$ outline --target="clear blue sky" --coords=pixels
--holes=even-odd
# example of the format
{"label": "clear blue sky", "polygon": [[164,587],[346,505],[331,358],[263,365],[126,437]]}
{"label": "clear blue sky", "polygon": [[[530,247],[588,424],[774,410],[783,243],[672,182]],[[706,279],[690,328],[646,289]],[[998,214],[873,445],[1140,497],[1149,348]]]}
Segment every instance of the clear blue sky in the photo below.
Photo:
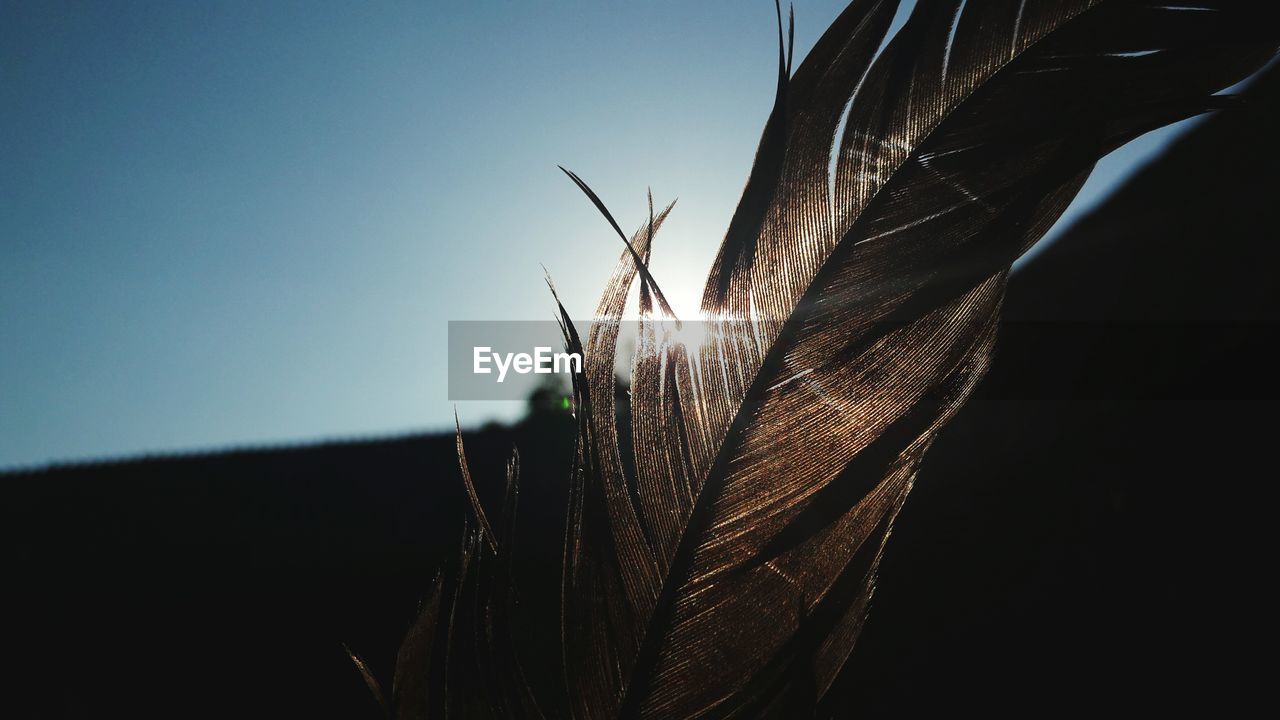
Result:
{"label": "clear blue sky", "polygon": [[[692,316],[701,283],[744,181],[773,92],[777,37],[770,0],[585,0],[345,3],[231,2],[80,3],[0,2],[0,467],[155,452],[385,434],[449,426],[454,406],[446,398],[444,340],[449,319],[549,319],[553,310],[538,263],[548,266],[573,313],[587,317],[620,250],[618,241],[555,165],[571,167],[592,184],[629,229],[643,220],[646,185],[660,202],[681,198],[658,241],[653,269],[679,311]],[[1163,130],[1110,157],[1076,207],[1086,207],[1174,135]],[[845,4],[834,0],[797,0],[797,60]],[[519,414],[518,404],[465,403],[457,407],[464,424]]]}

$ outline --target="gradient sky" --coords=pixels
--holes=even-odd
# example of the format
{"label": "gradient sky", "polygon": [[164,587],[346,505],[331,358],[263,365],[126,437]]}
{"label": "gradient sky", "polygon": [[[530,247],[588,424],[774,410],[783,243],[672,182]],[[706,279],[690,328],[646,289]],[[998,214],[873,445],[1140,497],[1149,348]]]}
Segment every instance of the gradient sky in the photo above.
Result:
{"label": "gradient sky", "polygon": [[[539,264],[546,264],[574,316],[588,317],[621,245],[556,165],[573,168],[592,184],[628,230],[643,221],[646,185],[660,202],[681,198],[657,241],[652,270],[680,313],[692,316],[700,287],[747,174],[773,92],[777,40],[771,1],[588,0],[338,3],[80,3],[0,1],[0,467],[156,452],[387,434],[449,426],[455,405],[447,400],[444,340],[449,319],[550,319],[553,311]],[[1178,133],[1176,129],[1152,134],[1107,158],[1069,214],[1085,210]],[[833,0],[796,0],[797,62],[846,3]],[[519,415],[518,403],[460,403],[463,424]]]}

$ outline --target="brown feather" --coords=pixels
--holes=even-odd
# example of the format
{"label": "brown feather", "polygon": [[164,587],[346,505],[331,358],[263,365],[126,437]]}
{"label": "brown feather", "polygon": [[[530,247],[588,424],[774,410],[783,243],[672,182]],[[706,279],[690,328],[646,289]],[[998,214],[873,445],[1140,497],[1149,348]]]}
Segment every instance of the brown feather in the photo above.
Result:
{"label": "brown feather", "polygon": [[[1212,109],[1216,92],[1248,76],[1277,53],[1280,31],[1257,2],[1202,0],[1194,10],[1136,0],[944,0],[917,3],[901,32],[886,38],[899,1],[858,0],[842,13],[792,74],[790,39],[778,5],[779,83],[752,172],[712,268],[701,300],[706,339],[688,348],[671,329],[678,321],[648,268],[654,237],[670,209],[654,214],[629,239],[588,184],[567,170],[626,245],[597,310],[574,391],[579,438],[568,490],[559,657],[574,718],[769,717],[812,713],[840,675],[865,621],[881,556],[929,446],[981,380],[990,362],[1010,264],[1041,237],[1069,204],[1099,157],[1147,130]],[[509,596],[489,558],[502,555],[464,466],[468,494],[486,546],[469,533],[449,615],[428,606],[452,646],[462,624],[505,611],[487,598]],[[613,370],[623,311],[635,278],[640,278],[640,317],[630,410],[634,473],[628,473],[618,433]],[[442,705],[526,715],[537,710],[533,695],[559,695],[559,689],[501,689],[524,680],[509,669],[499,673],[492,645],[462,664],[445,652],[446,690],[463,666],[496,677],[500,698]],[[431,635],[414,628],[415,654],[400,663],[422,669],[420,655],[433,653]],[[581,353],[584,345],[557,297],[566,346]],[[483,613],[469,617],[457,592],[469,581]],[[401,699],[399,673],[395,703],[413,718],[436,707]]]}

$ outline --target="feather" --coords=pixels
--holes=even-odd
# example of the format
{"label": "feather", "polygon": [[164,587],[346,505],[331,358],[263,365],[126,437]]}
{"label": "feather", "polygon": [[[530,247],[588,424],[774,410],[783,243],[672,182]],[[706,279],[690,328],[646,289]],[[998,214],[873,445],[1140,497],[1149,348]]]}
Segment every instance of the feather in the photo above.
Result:
{"label": "feather", "polygon": [[[793,25],[777,7],[779,50],[777,91],[746,186],[709,274],[701,305],[706,337],[690,348],[670,328],[678,320],[648,268],[655,236],[671,207],[654,214],[629,238],[585,180],[565,169],[626,246],[599,305],[574,387],[579,437],[569,484],[561,604],[562,689],[527,688],[507,639],[494,642],[495,619],[507,612],[510,576],[499,570],[505,547],[486,521],[458,443],[473,518],[458,562],[436,591],[399,661],[415,673],[444,676],[443,682],[397,679],[394,697],[402,716],[536,714],[535,697],[563,697],[574,718],[761,717],[815,713],[842,671],[865,621],[880,557],[931,443],[981,380],[991,360],[1008,269],[1058,219],[1100,157],[1145,131],[1219,107],[1215,93],[1248,76],[1276,54],[1280,33],[1261,2],[1197,0],[1195,8],[1135,0],[943,0],[917,3],[898,34],[887,37],[899,1],[858,0],[844,10],[792,73]],[[613,371],[623,309],[637,276],[640,280],[639,337],[632,363],[631,448],[619,442]],[[570,352],[583,352],[583,344],[558,297],[559,321]],[[447,695],[436,705],[405,697],[410,687],[421,696]]]}
{"label": "feather", "polygon": [[367,688],[384,715],[388,715],[389,711],[381,685],[374,674],[365,661],[348,646],[343,643],[343,649],[352,663],[360,674]]}

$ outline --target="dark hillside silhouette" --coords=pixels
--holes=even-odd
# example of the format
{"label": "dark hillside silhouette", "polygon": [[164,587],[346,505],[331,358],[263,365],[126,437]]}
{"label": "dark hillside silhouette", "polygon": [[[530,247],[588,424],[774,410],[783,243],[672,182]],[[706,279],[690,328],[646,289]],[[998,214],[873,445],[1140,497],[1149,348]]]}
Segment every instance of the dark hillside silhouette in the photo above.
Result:
{"label": "dark hillside silhouette", "polygon": [[1280,398],[1274,373],[1280,317],[1277,184],[1280,179],[1280,74],[1274,67],[1251,87],[1244,108],[1210,117],[1011,279],[997,358],[986,381],[933,447],[888,549],[871,620],[851,663],[849,688],[877,715],[969,710],[1006,715],[1068,710],[1090,715],[1159,710],[1216,712],[1249,707],[1248,696],[1266,685],[1250,647],[1268,635],[1263,590],[1270,567],[1266,487],[1274,476],[1275,419],[1268,414]]}
{"label": "dark hillside silhouette", "polygon": [[[136,717],[360,717],[372,707],[340,644],[346,642],[377,664],[388,665],[435,568],[461,537],[464,499],[452,436],[433,435],[291,448],[154,458],[52,468],[3,476],[9,638],[17,636],[18,673],[2,704],[39,710],[35,717],[127,716]],[[516,428],[488,428],[466,434],[472,467],[479,477],[499,477],[516,442],[528,467],[564,468],[573,441],[568,417],[547,403]],[[544,518],[558,534],[557,506],[521,518],[529,526]],[[537,496],[540,478],[556,478],[545,470],[526,479],[526,495]]]}
{"label": "dark hillside silhouette", "polygon": [[[1036,716],[1051,711],[1228,710],[1264,678],[1249,646],[1264,640],[1260,592],[1272,567],[1260,517],[1271,469],[1276,341],[1280,75],[1273,71],[1255,85],[1244,108],[1213,116],[1013,278],[996,363],[977,393],[932,449],[887,550],[871,617],[840,688],[872,716],[911,716],[935,712]],[[376,710],[340,648],[346,641],[384,674],[437,564],[457,547],[464,501],[450,435],[64,466],[2,475],[8,654],[18,667],[9,671],[4,707],[31,707],[35,717],[376,717]],[[494,490],[513,443],[524,461],[520,531],[559,533],[572,427],[553,403],[541,402],[525,423],[465,434],[473,475]],[[550,607],[556,557],[529,557],[521,566],[530,583],[529,615]],[[558,658],[524,658],[531,671]]]}

